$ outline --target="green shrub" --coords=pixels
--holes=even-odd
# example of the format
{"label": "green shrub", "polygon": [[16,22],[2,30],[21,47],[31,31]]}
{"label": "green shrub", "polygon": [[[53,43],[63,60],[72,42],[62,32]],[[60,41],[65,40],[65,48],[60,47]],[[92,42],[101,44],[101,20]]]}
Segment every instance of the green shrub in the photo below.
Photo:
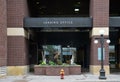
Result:
{"label": "green shrub", "polygon": [[62,65],[63,64],[61,60],[57,60],[57,64],[60,65]]}
{"label": "green shrub", "polygon": [[46,63],[47,62],[44,61],[40,62],[40,65],[46,65]]}
{"label": "green shrub", "polygon": [[56,65],[53,61],[49,61],[49,65]]}

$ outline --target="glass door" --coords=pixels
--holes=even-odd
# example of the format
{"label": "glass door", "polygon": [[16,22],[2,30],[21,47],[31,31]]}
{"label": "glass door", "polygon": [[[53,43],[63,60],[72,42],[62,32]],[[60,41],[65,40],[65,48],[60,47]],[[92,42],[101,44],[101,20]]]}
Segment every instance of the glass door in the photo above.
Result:
{"label": "glass door", "polygon": [[115,50],[115,46],[114,45],[110,45],[109,48],[109,58],[110,68],[116,68],[116,59]]}

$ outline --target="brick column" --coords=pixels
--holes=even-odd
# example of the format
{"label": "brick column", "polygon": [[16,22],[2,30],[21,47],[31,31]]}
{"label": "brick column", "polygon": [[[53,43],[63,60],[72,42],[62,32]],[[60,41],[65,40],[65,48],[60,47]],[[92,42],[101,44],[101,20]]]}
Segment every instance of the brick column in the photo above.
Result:
{"label": "brick column", "polygon": [[0,0],[0,68],[2,66],[6,66],[7,64],[7,18],[6,5],[6,0]]}
{"label": "brick column", "polygon": [[[100,46],[100,40],[98,44],[95,44],[94,42],[95,38],[99,38],[100,36],[99,32],[100,30],[104,30],[105,32],[104,36],[107,37],[109,36],[109,0],[91,0],[90,3],[90,15],[93,19],[93,28],[91,34],[91,53],[90,57],[91,55],[90,60],[90,72],[93,74],[99,74],[99,71],[101,67],[100,61],[98,57],[98,51],[99,53],[98,49],[102,46]],[[108,45],[106,42],[104,43],[105,53],[104,68],[106,72],[106,74],[109,74],[109,50]]]}
{"label": "brick column", "polygon": [[8,11],[7,16],[8,16],[7,21],[8,26],[7,27],[7,33],[8,41],[7,39],[8,43],[7,41],[8,45],[8,74],[11,75],[20,75],[25,74],[25,71],[27,71],[27,60],[28,62],[27,58],[28,60],[27,53],[27,49],[29,48],[26,48],[27,42],[26,44],[27,38],[26,39],[27,35],[26,35],[27,33],[23,27],[23,23],[24,23],[23,21],[24,17],[28,15],[27,10],[28,12],[27,5],[27,0],[7,0],[7,11],[8,9],[7,13]]}

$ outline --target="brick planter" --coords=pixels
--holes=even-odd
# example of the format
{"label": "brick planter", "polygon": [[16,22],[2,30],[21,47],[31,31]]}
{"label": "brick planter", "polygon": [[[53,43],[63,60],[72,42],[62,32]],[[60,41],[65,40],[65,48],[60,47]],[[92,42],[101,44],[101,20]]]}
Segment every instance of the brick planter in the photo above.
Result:
{"label": "brick planter", "polygon": [[42,66],[36,65],[34,67],[34,74],[37,75],[46,75],[46,66]]}
{"label": "brick planter", "polygon": [[60,70],[63,69],[64,69],[65,73],[65,75],[77,75],[81,74],[81,66],[79,65],[74,65],[64,66],[60,65],[56,66],[43,66],[35,65],[34,68],[34,74],[37,75],[43,75],[56,76],[60,75]]}
{"label": "brick planter", "polygon": [[79,65],[75,65],[77,66],[69,66],[69,71],[70,75],[77,75],[81,74],[81,66]]}
{"label": "brick planter", "polygon": [[46,75],[50,75],[55,76],[56,75],[60,75],[60,70],[63,69],[64,69],[65,75],[69,75],[69,67],[67,66],[50,66],[46,68]]}

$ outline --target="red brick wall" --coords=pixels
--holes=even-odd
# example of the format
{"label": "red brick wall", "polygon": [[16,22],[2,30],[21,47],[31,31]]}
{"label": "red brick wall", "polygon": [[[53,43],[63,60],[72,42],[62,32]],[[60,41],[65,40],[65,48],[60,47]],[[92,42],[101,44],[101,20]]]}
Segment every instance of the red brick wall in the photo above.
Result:
{"label": "red brick wall", "polygon": [[18,65],[26,65],[27,63],[27,52],[26,48],[25,44],[26,46],[26,41],[24,37],[22,36],[8,36],[8,65],[12,66],[13,65],[17,66]]}
{"label": "red brick wall", "polygon": [[77,75],[81,74],[81,66],[76,65],[78,66],[75,65],[71,66],[46,66],[48,65],[44,66],[36,65],[34,67],[34,74],[37,75],[46,75],[50,76],[48,75],[52,76],[50,75],[55,76],[59,76],[60,74],[60,70],[63,69],[64,70],[64,74],[67,75]]}
{"label": "red brick wall", "polygon": [[[94,43],[95,38],[101,38],[99,36],[95,36],[91,38],[91,50],[90,51],[92,52],[90,54],[92,55],[90,56],[91,58],[90,58],[90,63],[91,65],[100,65],[101,64],[101,61],[100,60],[98,60],[98,48],[101,48],[101,45],[100,42],[98,42],[97,44]],[[104,43],[104,48],[105,48],[105,60],[104,60],[104,63],[105,65],[109,65],[109,55],[108,54],[109,54],[109,49],[108,49],[109,48],[108,45],[110,44],[106,43],[106,39]],[[107,36],[106,37],[107,37]],[[99,40],[98,40],[99,41]]]}
{"label": "red brick wall", "polygon": [[[90,15],[93,19],[93,28],[97,28],[98,26],[98,28],[107,27],[109,28],[109,0],[91,0],[90,3]],[[90,52],[91,50],[90,56],[91,54],[90,58],[91,56],[90,60],[90,64],[93,65],[100,65],[100,61],[98,61],[98,49],[97,51],[98,47],[102,47],[100,46],[100,42],[97,44],[94,43],[95,38],[100,36],[93,35],[91,38],[91,48]],[[105,56],[106,54],[104,64],[107,65],[109,65],[109,57],[108,59],[109,55],[108,56],[109,53],[108,44],[105,42],[104,46],[105,44]]]}
{"label": "red brick wall", "polygon": [[109,27],[109,0],[91,0],[91,4],[90,8],[91,6],[90,10],[90,14],[93,18],[93,27]]}
{"label": "red brick wall", "polygon": [[28,15],[27,11],[28,13],[27,4],[27,0],[7,0],[7,13],[8,19],[6,20],[8,20],[7,24],[8,22],[8,27],[23,27],[23,18]]}
{"label": "red brick wall", "polygon": [[[8,65],[26,65],[27,63],[27,57],[28,59],[27,54],[27,49],[29,49],[25,47],[27,47],[27,43],[25,37],[21,35],[22,36],[9,36],[8,34],[8,39],[7,41],[8,45],[7,49],[8,47]],[[23,28],[24,24],[23,26],[24,22],[23,21],[24,17],[28,16],[27,1],[28,0],[7,0],[7,27],[10,28]]]}
{"label": "red brick wall", "polygon": [[3,66],[7,64],[7,29],[6,31],[7,25],[7,19],[6,21],[7,17],[6,13],[7,15],[6,10],[6,0],[0,0],[0,66]]}

